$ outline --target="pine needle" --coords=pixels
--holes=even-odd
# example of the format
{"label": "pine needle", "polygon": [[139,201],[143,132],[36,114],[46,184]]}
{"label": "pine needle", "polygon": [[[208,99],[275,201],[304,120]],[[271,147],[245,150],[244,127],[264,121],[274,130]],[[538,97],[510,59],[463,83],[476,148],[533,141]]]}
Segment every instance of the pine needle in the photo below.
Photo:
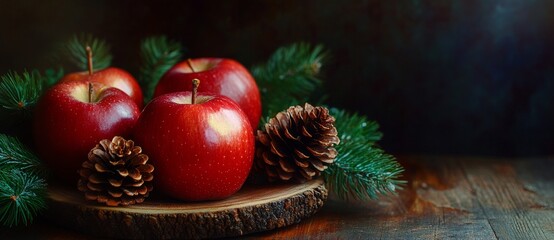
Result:
{"label": "pine needle", "polygon": [[90,34],[81,34],[72,36],[64,45],[62,50],[64,57],[75,67],[81,71],[88,70],[88,66],[87,53],[85,49],[87,45],[91,47],[93,53],[92,58],[93,60],[94,70],[98,70],[106,68],[111,65],[112,57],[110,51],[110,47],[105,40],[97,38]]}
{"label": "pine needle", "polygon": [[375,142],[381,139],[382,133],[378,131],[378,124],[372,121],[368,121],[366,117],[355,114],[350,114],[340,110],[335,109],[331,109],[331,113],[335,116],[337,130],[341,139],[341,143],[335,147],[339,153],[335,161],[324,173],[324,178],[329,189],[342,199],[349,199],[351,198],[363,200],[373,199],[385,194],[394,193],[396,189],[399,189],[404,182],[398,179],[403,171],[402,165],[395,161],[394,157],[385,153],[375,145]]}
{"label": "pine needle", "polygon": [[183,51],[182,45],[178,42],[169,39],[165,36],[153,36],[143,40],[141,44],[141,57],[142,65],[140,71],[139,82],[143,90],[145,97],[145,101],[148,102],[152,97],[156,86],[163,74],[182,59]]}
{"label": "pine needle", "polygon": [[305,103],[316,90],[322,86],[322,82],[319,77],[320,69],[326,58],[327,54],[321,45],[313,46],[306,43],[296,43],[294,44],[277,49],[265,64],[254,66],[251,70],[253,76],[256,80],[262,96],[262,116],[272,116],[282,110],[290,106]]}
{"label": "pine needle", "polygon": [[[327,186],[340,197],[344,199],[353,198],[365,200],[375,198],[380,194],[393,193],[404,182],[397,180],[404,169],[391,156],[385,153],[374,144],[382,138],[382,133],[378,131],[379,125],[374,121],[369,121],[366,117],[355,114],[350,114],[343,110],[331,109],[331,113],[336,119],[336,125],[341,142],[336,148],[339,153],[334,163],[323,173]],[[301,104],[314,98],[317,91],[322,85],[322,81],[319,76],[320,70],[328,54],[323,49],[320,45],[313,47],[309,44],[303,43],[298,43],[277,49],[267,62],[262,65],[254,66],[251,70],[261,92],[262,98],[263,116],[260,127],[266,122],[269,117],[290,106]]]}
{"label": "pine needle", "polygon": [[11,227],[23,224],[26,225],[32,222],[34,217],[42,210],[46,208],[45,198],[46,194],[46,184],[44,180],[36,175],[18,170],[12,170],[10,171],[0,171],[0,223],[4,226]]}
{"label": "pine needle", "polygon": [[46,172],[40,161],[28,148],[15,138],[0,133],[0,223],[4,226],[9,227],[21,225],[26,225],[31,222],[38,212],[46,208],[45,200],[46,198],[46,184],[44,179]]}
{"label": "pine needle", "polygon": [[17,169],[37,175],[44,176],[46,171],[41,164],[39,158],[32,153],[26,146],[17,139],[13,137],[4,134],[0,134],[0,162],[1,170],[6,170]]}
{"label": "pine needle", "polygon": [[44,83],[38,71],[33,71],[29,72],[25,71],[20,75],[15,72],[10,72],[0,77],[0,105],[3,109],[12,112],[27,112],[37,102],[43,91]]}
{"label": "pine needle", "polygon": [[61,67],[59,67],[58,70],[57,70],[53,68],[46,69],[44,72],[44,77],[45,85],[47,88],[52,86],[61,80],[62,77],[63,79],[64,73],[64,69]]}
{"label": "pine needle", "polygon": [[347,112],[344,110],[340,110],[336,108],[330,108],[330,114],[334,116],[336,120],[335,125],[337,129],[340,129],[339,134],[342,143],[349,142],[361,142],[368,143],[372,145],[381,139],[383,135],[379,130],[379,124],[375,121],[368,120],[367,117],[360,115],[356,113],[352,114]]}
{"label": "pine needle", "polygon": [[336,147],[339,154],[335,160],[335,163],[328,168],[324,173],[324,177],[331,192],[334,192],[340,199],[348,199],[353,198],[362,200],[373,199],[377,198],[381,194],[394,193],[396,189],[399,189],[404,182],[397,179],[403,171],[403,168],[395,161],[394,157],[385,153],[380,149],[365,143],[352,142],[348,144],[340,144]]}

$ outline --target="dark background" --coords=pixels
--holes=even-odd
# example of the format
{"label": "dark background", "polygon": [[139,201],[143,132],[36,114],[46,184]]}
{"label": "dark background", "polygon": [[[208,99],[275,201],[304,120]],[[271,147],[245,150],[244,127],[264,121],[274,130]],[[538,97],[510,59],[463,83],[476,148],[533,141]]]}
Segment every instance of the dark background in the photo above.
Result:
{"label": "dark background", "polygon": [[50,59],[57,46],[73,34],[84,32],[105,38],[112,46],[114,65],[136,73],[139,65],[138,52],[140,40],[153,34],[164,34],[186,45],[188,57],[214,56],[235,58],[248,67],[265,60],[278,47],[298,41],[324,44],[334,58],[325,68],[326,84],[332,105],[360,112],[379,122],[385,135],[382,144],[386,150],[395,153],[410,153],[524,156],[552,154],[554,145],[554,113],[551,106],[554,95],[554,1],[534,0],[387,1],[276,0],[268,1],[154,1],[150,3],[134,1],[82,1],[78,0],[28,1],[0,1],[0,72],[37,68],[44,69],[54,65]]}

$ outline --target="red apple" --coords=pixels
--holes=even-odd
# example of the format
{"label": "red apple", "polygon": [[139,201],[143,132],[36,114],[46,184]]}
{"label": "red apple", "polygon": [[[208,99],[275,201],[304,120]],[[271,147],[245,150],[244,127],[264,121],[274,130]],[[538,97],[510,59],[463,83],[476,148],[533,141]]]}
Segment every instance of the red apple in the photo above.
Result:
{"label": "red apple", "polygon": [[88,71],[82,72],[77,72],[68,74],[63,77],[60,81],[61,83],[66,82],[75,81],[94,82],[101,83],[108,86],[117,88],[121,90],[131,97],[136,104],[141,109],[144,100],[142,91],[138,83],[132,75],[125,70],[113,67],[110,67],[105,69],[93,72],[91,75]]}
{"label": "red apple", "polygon": [[193,92],[178,92],[160,96],[156,98],[147,105],[141,114],[134,131],[134,138],[150,158],[156,169],[156,190],[178,199],[192,201],[223,199],[238,191],[246,180],[253,162],[254,150],[254,135],[248,119],[238,105],[228,98],[220,95],[200,94],[195,98],[195,103],[191,103]]}
{"label": "red apple", "polygon": [[155,97],[166,93],[182,91],[192,91],[190,82],[194,79],[200,79],[202,82],[201,92],[210,92],[215,94],[227,96],[238,104],[247,116],[253,128],[257,128],[261,115],[261,102],[259,90],[254,79],[245,67],[236,61],[230,59],[212,58],[201,58],[197,59],[191,59],[178,63],[165,73],[156,87],[154,94]]}
{"label": "red apple", "polygon": [[41,98],[35,108],[34,116],[33,131],[37,153],[52,171],[55,178],[68,181],[73,185],[78,178],[77,171],[83,161],[87,159],[88,152],[102,139],[110,139],[116,135],[129,136],[133,127],[138,118],[140,111],[136,104],[129,96],[119,89],[108,87],[99,83],[89,83],[82,81],[71,81],[58,84],[49,89]]}

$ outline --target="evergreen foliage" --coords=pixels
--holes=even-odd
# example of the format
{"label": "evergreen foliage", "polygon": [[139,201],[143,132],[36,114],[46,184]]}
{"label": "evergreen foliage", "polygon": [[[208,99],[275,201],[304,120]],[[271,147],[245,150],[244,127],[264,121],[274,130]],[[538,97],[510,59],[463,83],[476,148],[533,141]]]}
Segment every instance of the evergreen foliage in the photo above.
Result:
{"label": "evergreen foliage", "polygon": [[34,174],[15,169],[11,170],[6,170],[2,169],[0,172],[0,223],[4,226],[11,227],[23,224],[26,225],[31,222],[36,215],[42,210],[46,208],[46,185],[45,180]]}
{"label": "evergreen foliage", "polygon": [[40,210],[46,208],[45,200],[46,198],[46,184],[44,179],[46,172],[38,158],[23,144],[15,138],[0,133],[0,223],[5,226],[10,227],[30,223]]}
{"label": "evergreen foliage", "polygon": [[[351,114],[346,111],[332,108],[331,113],[336,119],[335,123],[341,142],[336,148],[339,153],[335,161],[323,174],[329,189],[343,199],[353,198],[366,200],[376,198],[380,194],[392,193],[402,185],[404,181],[398,180],[403,169],[395,160],[393,156],[387,154],[375,144],[382,138],[382,133],[378,130],[379,126],[376,121],[370,121],[364,116],[356,114]],[[328,55],[320,44],[314,47],[305,43],[296,43],[291,45],[277,49],[265,64],[254,66],[251,71],[259,86],[262,97],[263,118],[259,126],[263,126],[268,119],[289,106],[302,104],[307,101],[317,99],[316,93],[322,86],[323,82],[319,74]]]}
{"label": "evergreen foliage", "polygon": [[17,139],[13,137],[4,134],[0,134],[0,162],[1,170],[5,171],[9,170],[16,169],[34,174],[41,176],[44,176],[46,171],[43,167],[39,158],[32,153],[26,146]]}
{"label": "evergreen foliage", "polygon": [[109,67],[111,65],[112,57],[110,50],[110,46],[106,42],[105,40],[97,38],[90,34],[79,34],[73,36],[62,46],[62,50],[64,59],[68,61],[75,67],[80,71],[84,71],[88,70],[88,60],[86,49],[87,45],[91,47],[92,53],[93,66],[95,71]]}
{"label": "evergreen foliage", "polygon": [[322,81],[320,77],[320,71],[328,54],[323,50],[323,46],[319,45],[315,46],[305,43],[296,43],[288,46],[282,47],[276,50],[265,64],[258,65],[251,68],[251,73],[256,80],[262,97],[262,116],[272,116],[290,106],[302,104],[310,99],[313,93],[322,86]]}
{"label": "evergreen foliage", "polygon": [[29,72],[25,71],[21,75],[15,72],[9,72],[0,77],[0,106],[3,111],[12,112],[21,112],[26,113],[35,105],[42,93],[45,86],[45,83],[37,70]]}
{"label": "evergreen foliage", "polygon": [[324,172],[324,177],[327,185],[331,191],[341,198],[346,199],[352,198],[364,200],[376,198],[380,194],[394,193],[404,182],[398,179],[403,171],[399,163],[395,161],[394,157],[385,153],[382,149],[378,148],[375,143],[382,138],[382,133],[378,129],[378,124],[373,121],[369,121],[366,117],[355,114],[350,114],[342,110],[331,109],[331,114],[335,116],[336,120],[336,126],[341,142],[336,148],[339,153],[333,164]]}
{"label": "evergreen foliage", "polygon": [[163,74],[182,59],[183,53],[183,48],[180,43],[169,39],[165,36],[154,36],[145,39],[142,41],[141,46],[140,53],[142,64],[140,71],[140,75],[138,79],[143,91],[145,98],[145,102],[150,101],[153,95],[156,86]]}
{"label": "evergreen foliage", "polygon": [[[403,169],[393,157],[387,154],[376,144],[382,137],[378,124],[361,115],[349,113],[343,110],[331,108],[331,114],[336,118],[336,125],[341,141],[336,147],[339,154],[332,165],[324,171],[323,176],[329,189],[343,199],[355,198],[364,200],[375,198],[382,194],[392,193],[405,183],[399,179]],[[306,43],[295,43],[276,50],[266,63],[254,66],[251,71],[257,82],[261,92],[264,120],[291,106],[324,99],[321,93],[323,83],[320,74],[328,55],[321,45],[313,46]],[[38,212],[45,208],[46,186],[44,179],[46,172],[43,168],[39,159],[23,144],[16,138],[0,134],[0,224],[10,227],[29,223]],[[20,73],[10,72],[0,77],[0,113],[11,112],[28,114],[46,88],[56,83],[64,75],[64,68],[46,70],[43,77],[36,71]],[[156,85],[165,72],[183,58],[183,48],[181,44],[164,36],[153,36],[142,41],[140,52],[142,63],[139,79],[147,102],[151,99]],[[64,45],[65,57],[76,67],[81,70],[87,70],[87,57],[85,46],[92,47],[94,68],[101,69],[110,66],[112,57],[107,43],[90,35],[81,34],[73,37]]]}

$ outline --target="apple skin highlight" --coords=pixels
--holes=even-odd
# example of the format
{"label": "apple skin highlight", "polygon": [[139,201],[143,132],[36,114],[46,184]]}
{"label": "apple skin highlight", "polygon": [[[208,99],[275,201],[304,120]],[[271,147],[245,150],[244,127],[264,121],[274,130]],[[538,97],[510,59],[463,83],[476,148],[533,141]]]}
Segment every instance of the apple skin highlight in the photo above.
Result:
{"label": "apple skin highlight", "polygon": [[89,96],[89,83],[82,81],[74,81],[58,84],[49,89],[41,98],[36,106],[34,114],[33,131],[36,149],[39,156],[51,170],[54,179],[61,180],[64,185],[75,185],[78,178],[77,172],[82,162],[86,160],[89,151],[102,139],[110,139],[116,136],[129,136],[140,114],[140,110],[132,99],[122,91],[116,88],[111,88],[99,83],[91,83],[93,89],[91,98],[93,102],[88,102]]}
{"label": "apple skin highlight", "polygon": [[200,93],[195,104],[191,104],[192,92],[178,92],[163,95],[156,98],[146,106],[137,123],[134,133],[134,138],[151,160],[156,169],[155,189],[173,198],[189,201],[215,200],[229,197],[240,189],[247,178],[253,162],[254,152],[254,138],[253,131],[248,119],[239,106],[227,97]]}
{"label": "apple skin highlight", "polygon": [[96,82],[101,83],[108,86],[117,88],[124,92],[132,98],[139,108],[142,108],[144,99],[143,98],[143,94],[139,84],[133,76],[128,72],[122,69],[117,68],[113,67],[108,68],[96,71],[91,75],[87,71],[70,73],[64,76],[60,81],[61,83],[75,81]]}
{"label": "apple skin highlight", "polygon": [[257,128],[261,115],[261,99],[259,90],[256,82],[247,69],[238,62],[232,59],[214,58],[196,58],[178,63],[165,73],[155,88],[154,97],[173,92],[186,91],[192,91],[191,81],[199,78],[202,82],[202,88],[198,91],[211,93],[228,97],[237,103],[247,116],[253,129]]}

